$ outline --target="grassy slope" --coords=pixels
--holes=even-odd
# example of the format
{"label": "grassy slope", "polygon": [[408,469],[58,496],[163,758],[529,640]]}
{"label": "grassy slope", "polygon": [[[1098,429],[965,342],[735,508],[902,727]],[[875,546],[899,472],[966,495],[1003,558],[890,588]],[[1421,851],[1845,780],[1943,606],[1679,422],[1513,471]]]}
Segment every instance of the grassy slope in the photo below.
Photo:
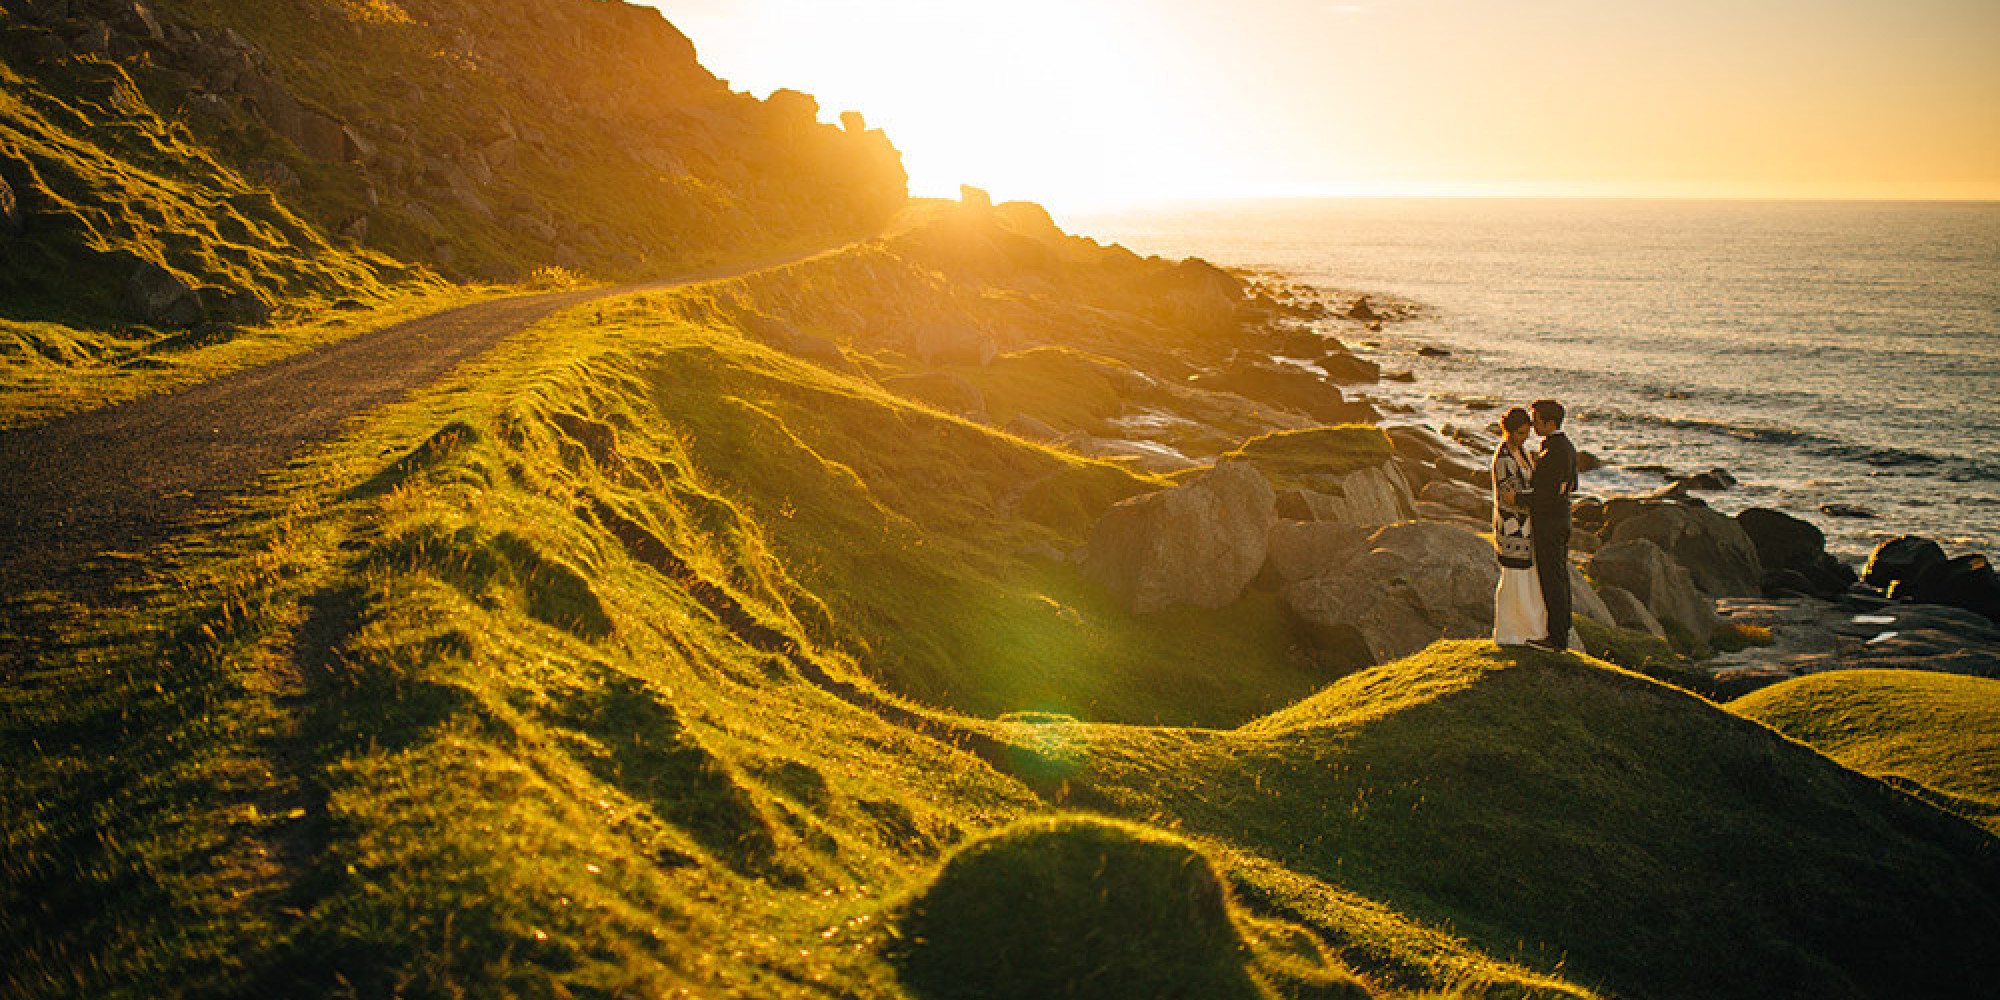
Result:
{"label": "grassy slope", "polygon": [[1862,670],[1809,675],[1766,688],[1729,703],[1730,710],[1764,723],[1858,771],[1922,786],[1942,805],[2000,834],[2000,680],[1926,672]]}
{"label": "grassy slope", "polygon": [[[954,845],[1019,820],[1087,803],[1180,834],[1231,886],[1247,987],[1262,996],[1580,997],[1579,977],[1630,996],[1969,994],[1954,977],[1987,974],[1971,941],[1999,927],[1989,838],[1695,699],[1593,663],[1505,658],[1485,643],[1447,644],[1311,694],[1319,680],[1292,664],[1267,595],[1209,615],[1122,616],[1038,551],[1076,544],[1097,509],[1154,481],[986,430],[761,346],[737,327],[745,313],[778,315],[841,343],[864,371],[907,365],[872,332],[887,323],[947,320],[993,330],[1028,315],[1098,331],[1124,323],[1084,281],[1036,296],[941,279],[921,239],[854,251],[736,282],[558,315],[414,402],[388,409],[289,474],[280,495],[190,541],[132,613],[94,616],[47,601],[9,600],[9,631],[59,635],[17,642],[0,698],[0,991],[27,996],[480,995],[908,996],[897,926]],[[1002,768],[891,721],[951,710],[962,727],[1010,742]],[[1151,728],[1068,721],[1080,718],[1244,728]]]}
{"label": "grassy slope", "polygon": [[[1151,636],[1152,623],[1093,619],[1091,597],[1029,562],[979,549],[996,538],[1073,538],[1083,521],[1061,501],[1028,518],[987,507],[1008,477],[1041,476],[1043,494],[1105,500],[1137,486],[1129,474],[995,435],[773,354],[710,318],[713,302],[693,292],[560,316],[419,401],[391,409],[295,472],[282,497],[192,543],[138,612],[90,618],[48,603],[9,605],[12,630],[54,629],[62,640],[17,661],[4,688],[0,956],[9,995],[533,995],[697,992],[738,996],[903,995],[883,923],[953,842],[1046,807],[1023,785],[956,749],[890,724],[811,681],[823,675],[866,690],[870,673],[905,683],[980,666],[975,645],[1025,633],[1096,642],[1118,675],[1099,702],[1139,716],[1242,715],[1282,700],[1268,690],[1220,707],[1214,685],[1144,682],[1212,672],[1172,647],[1206,641],[1231,662],[1255,663],[1269,620],[1255,606]],[[1312,908],[1291,922],[1239,912],[1268,990],[1305,997],[1354,981],[1332,940],[1399,976],[1396,993],[1451,986],[1470,968],[1499,983],[1545,983],[1357,897],[1307,879]],[[879,561],[813,560],[822,529],[882,549]],[[1000,651],[1010,672],[1076,668],[1025,643]],[[886,441],[947,450],[962,468],[938,481],[939,450],[863,454]],[[952,619],[992,621],[993,636],[949,627]]]}
{"label": "grassy slope", "polygon": [[1978,996],[1994,970],[1977,938],[2000,919],[2000,874],[1990,837],[1685,693],[1593,661],[1507,651],[1482,642],[1447,642],[1411,658],[1348,677],[1306,701],[1231,733],[1077,728],[1064,751],[1078,782],[1133,816],[1171,816],[1182,829],[1230,841],[1286,867],[1454,924],[1474,942],[1496,950],[1518,940],[1567,954],[1566,973],[1625,997]]}

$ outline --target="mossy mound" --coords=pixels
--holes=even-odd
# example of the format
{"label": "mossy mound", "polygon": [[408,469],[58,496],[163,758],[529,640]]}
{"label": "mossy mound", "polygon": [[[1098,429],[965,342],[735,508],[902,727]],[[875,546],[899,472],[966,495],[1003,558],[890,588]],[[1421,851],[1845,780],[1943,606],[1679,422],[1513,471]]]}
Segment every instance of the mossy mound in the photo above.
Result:
{"label": "mossy mound", "polygon": [[1345,475],[1362,469],[1379,466],[1393,458],[1394,448],[1387,434],[1377,427],[1363,424],[1342,425],[1272,433],[1249,440],[1224,458],[1248,461],[1255,465],[1278,487],[1300,485],[1304,477]]}
{"label": "mossy mound", "polygon": [[1134,825],[1078,817],[1030,820],[965,845],[947,860],[934,882],[909,904],[902,920],[904,947],[900,959],[907,982],[922,996],[943,1000],[986,998],[1196,998],[1220,1000],[1261,996],[1245,968],[1249,950],[1231,919],[1224,886],[1204,856],[1184,841]]}
{"label": "mossy mound", "polygon": [[1543,954],[1528,963],[1588,984],[1628,997],[1982,996],[2000,968],[1977,941],[2000,930],[2000,870],[1985,834],[1905,794],[1859,776],[1693,695],[1585,657],[1503,649],[1485,641],[1443,641],[1414,656],[1346,677],[1314,696],[1218,740],[1190,732],[1101,730],[1072,736],[1065,752],[1082,763],[1069,782],[1117,803],[1126,816],[1173,815],[1190,835],[1215,838],[1308,875],[1393,904],[1424,921],[1449,924],[1488,953]]}
{"label": "mossy mound", "polygon": [[1854,769],[1901,784],[1913,782],[1938,795],[1925,796],[2000,835],[2000,680],[1920,671],[1856,670],[1821,673],[1792,679],[1730,702],[1729,710],[1764,723]]}

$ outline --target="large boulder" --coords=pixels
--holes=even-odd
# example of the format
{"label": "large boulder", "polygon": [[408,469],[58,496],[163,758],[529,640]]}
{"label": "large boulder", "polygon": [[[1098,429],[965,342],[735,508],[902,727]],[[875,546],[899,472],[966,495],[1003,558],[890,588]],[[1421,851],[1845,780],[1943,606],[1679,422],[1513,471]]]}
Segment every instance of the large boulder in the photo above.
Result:
{"label": "large boulder", "polygon": [[1499,568],[1489,544],[1473,532],[1446,524],[1412,521],[1382,527],[1367,541],[1368,550],[1332,572],[1291,584],[1280,590],[1283,604],[1323,653],[1353,664],[1381,663],[1419,651],[1439,638],[1480,638],[1491,634]]}
{"label": "large boulder", "polygon": [[1262,473],[1248,463],[1224,462],[1184,485],[1125,500],[1106,513],[1095,526],[1080,563],[1085,574],[1106,588],[1123,605],[1134,612],[1149,613],[1180,605],[1214,609],[1234,602],[1265,564],[1271,531],[1277,522],[1274,493]]}
{"label": "large boulder", "polygon": [[128,278],[125,293],[125,303],[131,315],[141,323],[160,328],[190,328],[206,318],[207,312],[197,288],[177,274],[154,262],[141,260]]}
{"label": "large boulder", "polygon": [[1600,583],[1626,591],[1641,601],[1660,623],[1677,625],[1698,641],[1706,641],[1718,625],[1713,601],[1698,588],[1689,572],[1651,539],[1641,537],[1614,542],[1593,555],[1589,563],[1589,573]]}
{"label": "large boulder", "polygon": [[1375,526],[1413,519],[1417,516],[1416,502],[1399,468],[1393,462],[1341,474],[1319,474],[1302,478],[1308,485],[1279,491],[1278,498],[1280,515],[1289,520],[1339,522],[1347,524]]}
{"label": "large boulder", "polygon": [[1335,521],[1280,520],[1272,530],[1268,547],[1267,570],[1276,581],[1287,584],[1341,572],[1369,550],[1366,544],[1374,528]]}
{"label": "large boulder", "polygon": [[1811,523],[1776,510],[1754,507],[1737,514],[1736,520],[1756,549],[1765,572],[1762,585],[1767,593],[1779,590],[1799,590],[1816,596],[1832,596],[1843,592],[1858,579],[1852,568],[1825,551],[1824,533]]}
{"label": "large boulder", "polygon": [[1296,411],[1324,423],[1368,422],[1374,412],[1364,404],[1348,404],[1340,389],[1318,375],[1299,368],[1275,363],[1254,362],[1234,365],[1218,372],[1199,374],[1189,383],[1203,389],[1230,393],[1273,406]]}
{"label": "large boulder", "polygon": [[1736,520],[1706,507],[1659,500],[1645,500],[1631,506],[1615,500],[1606,507],[1610,543],[1617,543],[1643,539],[1652,541],[1685,569],[1696,585],[1712,596],[1750,597],[1762,594],[1763,567],[1754,544]]}
{"label": "large boulder", "polygon": [[2000,625],[2000,579],[1984,554],[1969,554],[1931,564],[1912,578],[1897,582],[1890,593],[1892,597],[1923,603],[1950,606],[1974,612]]}
{"label": "large boulder", "polygon": [[1662,624],[1646,605],[1630,592],[1620,587],[1607,585],[1597,592],[1611,615],[1610,623],[1619,627],[1662,637],[1666,634]]}
{"label": "large boulder", "polygon": [[1881,542],[1872,553],[1862,572],[1862,580],[1869,585],[1886,591],[1899,581],[1913,579],[1929,567],[1947,561],[1941,546],[1933,540],[1919,536],[1906,535]]}

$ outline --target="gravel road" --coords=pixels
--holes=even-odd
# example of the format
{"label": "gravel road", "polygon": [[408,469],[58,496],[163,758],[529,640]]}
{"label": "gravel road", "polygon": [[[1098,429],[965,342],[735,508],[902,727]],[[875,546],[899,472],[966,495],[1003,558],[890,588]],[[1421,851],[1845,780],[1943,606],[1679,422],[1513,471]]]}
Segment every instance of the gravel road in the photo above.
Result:
{"label": "gravel road", "polygon": [[45,425],[0,432],[0,595],[96,589],[81,568],[102,552],[141,553],[178,533],[230,497],[254,490],[263,474],[282,467],[294,455],[335,435],[343,422],[436,381],[458,364],[558,310],[598,298],[717,280],[811,257],[801,254],[643,284],[528,295],[460,307],[320,347],[271,364],[236,372],[185,389],[63,418]]}

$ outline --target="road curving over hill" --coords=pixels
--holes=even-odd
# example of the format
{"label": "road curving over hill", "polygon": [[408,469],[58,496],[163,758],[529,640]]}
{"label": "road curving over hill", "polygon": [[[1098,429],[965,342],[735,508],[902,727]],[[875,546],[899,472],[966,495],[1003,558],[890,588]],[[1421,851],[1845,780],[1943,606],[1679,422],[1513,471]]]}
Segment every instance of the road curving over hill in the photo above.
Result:
{"label": "road curving over hill", "polygon": [[262,477],[312,445],[331,439],[346,421],[439,380],[461,362],[476,357],[554,312],[596,299],[720,280],[793,263],[831,250],[817,250],[700,271],[644,283],[525,295],[464,306],[400,323],[182,389],[0,433],[0,589],[12,594],[87,588],[81,568],[105,552],[140,553],[166,540],[229,498],[253,491]]}

